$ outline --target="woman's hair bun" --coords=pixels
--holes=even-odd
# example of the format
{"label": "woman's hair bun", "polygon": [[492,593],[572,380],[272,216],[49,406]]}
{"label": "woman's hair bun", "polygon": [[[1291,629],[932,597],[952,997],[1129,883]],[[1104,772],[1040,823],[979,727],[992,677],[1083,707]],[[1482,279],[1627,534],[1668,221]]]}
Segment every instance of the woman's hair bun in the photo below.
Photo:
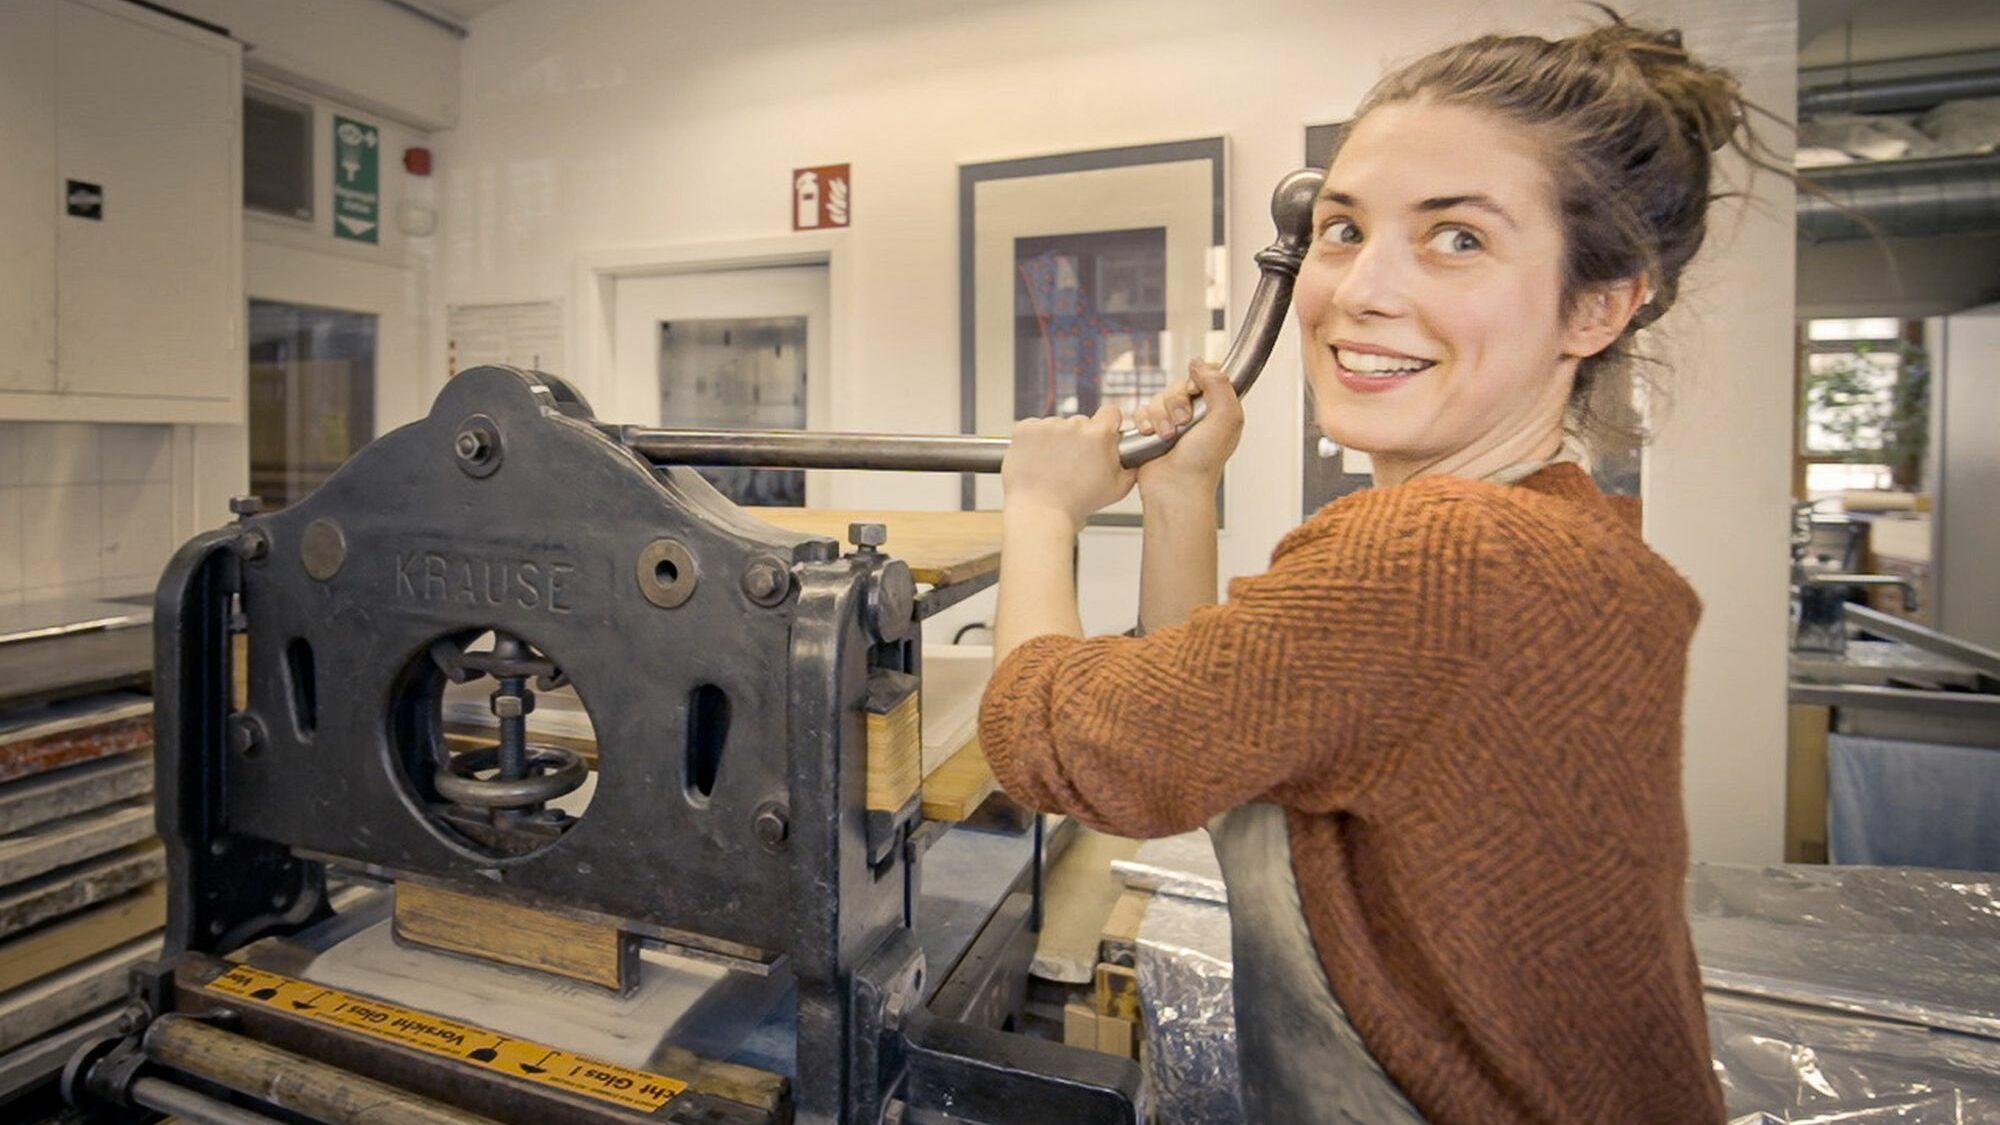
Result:
{"label": "woman's hair bun", "polygon": [[1632,61],[1691,139],[1716,152],[1729,143],[1741,123],[1742,91],[1739,83],[1729,72],[1700,63],[1685,49],[1679,29],[1651,30],[1620,21],[1600,27],[1578,38],[1585,40],[1595,39],[1607,54],[1622,53]]}

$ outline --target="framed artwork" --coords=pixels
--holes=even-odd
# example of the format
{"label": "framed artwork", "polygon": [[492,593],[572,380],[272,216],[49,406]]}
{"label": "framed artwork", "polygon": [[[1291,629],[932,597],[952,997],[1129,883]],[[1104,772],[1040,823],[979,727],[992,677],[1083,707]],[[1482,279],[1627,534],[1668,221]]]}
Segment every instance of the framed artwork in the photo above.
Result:
{"label": "framed artwork", "polygon": [[[1302,517],[1309,517],[1327,504],[1343,496],[1373,486],[1372,467],[1366,455],[1358,450],[1341,449],[1323,436],[1316,421],[1310,382],[1301,378],[1302,408]],[[1305,130],[1304,166],[1322,169],[1327,167],[1335,144],[1345,126],[1345,122],[1311,126]]]}
{"label": "framed artwork", "polygon": [[[962,430],[1002,436],[1021,418],[1092,413],[1108,401],[1130,413],[1200,356],[1220,359],[1224,346],[1227,265],[1224,232],[1225,141],[1220,137],[961,166],[960,181]],[[998,509],[1002,495],[997,477],[966,477],[962,505],[969,509]],[[1139,524],[1137,493],[1092,520],[1099,524]]]}

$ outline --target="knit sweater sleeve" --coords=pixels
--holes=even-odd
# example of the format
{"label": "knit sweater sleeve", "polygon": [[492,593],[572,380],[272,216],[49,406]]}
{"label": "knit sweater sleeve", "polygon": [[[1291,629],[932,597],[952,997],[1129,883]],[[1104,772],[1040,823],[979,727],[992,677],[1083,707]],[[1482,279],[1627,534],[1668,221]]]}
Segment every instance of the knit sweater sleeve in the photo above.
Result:
{"label": "knit sweater sleeve", "polygon": [[1000,782],[1011,794],[1040,809],[1069,813],[1099,830],[1130,836],[1159,836],[1190,830],[1229,808],[1266,798],[1309,812],[1351,808],[1419,741],[1423,725],[1446,710],[1480,656],[1469,596],[1480,545],[1478,512],[1447,488],[1404,488],[1353,496],[1326,510],[1281,542],[1269,572],[1232,583],[1227,604],[1199,609],[1189,621],[1140,638],[1041,636],[1019,647],[996,670],[980,707],[980,743]]}

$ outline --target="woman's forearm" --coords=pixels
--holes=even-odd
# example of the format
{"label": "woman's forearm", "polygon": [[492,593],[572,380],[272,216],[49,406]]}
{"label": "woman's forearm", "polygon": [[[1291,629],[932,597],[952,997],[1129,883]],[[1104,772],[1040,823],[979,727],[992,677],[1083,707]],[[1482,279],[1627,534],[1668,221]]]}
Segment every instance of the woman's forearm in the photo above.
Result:
{"label": "woman's forearm", "polygon": [[1144,632],[1186,621],[1197,607],[1215,604],[1218,572],[1215,485],[1199,483],[1193,485],[1142,489],[1144,516],[1140,595],[1140,621]]}
{"label": "woman's forearm", "polygon": [[1074,557],[1077,530],[1071,517],[1061,511],[1029,505],[1009,505],[1004,510],[1002,559],[995,624],[995,664],[1020,645],[1037,636],[1051,634],[1080,637],[1082,630],[1077,604]]}

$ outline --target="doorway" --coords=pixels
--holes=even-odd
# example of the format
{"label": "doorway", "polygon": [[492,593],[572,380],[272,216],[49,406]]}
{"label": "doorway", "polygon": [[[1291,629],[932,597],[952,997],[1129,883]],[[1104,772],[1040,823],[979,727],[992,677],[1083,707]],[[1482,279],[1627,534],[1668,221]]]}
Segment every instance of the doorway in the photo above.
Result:
{"label": "doorway", "polygon": [[[672,428],[785,430],[826,429],[830,413],[829,360],[830,300],[829,271],[826,265],[791,265],[762,268],[722,269],[617,277],[613,301],[615,395],[620,417]],[[827,506],[829,483],[824,472],[703,468],[701,473],[736,503],[752,506]]]}
{"label": "doorway", "polygon": [[248,241],[245,247],[245,287],[248,299],[248,454],[251,488],[272,508],[301,499],[373,438],[424,414],[430,395],[421,372],[421,302],[414,270],[268,242]]}

